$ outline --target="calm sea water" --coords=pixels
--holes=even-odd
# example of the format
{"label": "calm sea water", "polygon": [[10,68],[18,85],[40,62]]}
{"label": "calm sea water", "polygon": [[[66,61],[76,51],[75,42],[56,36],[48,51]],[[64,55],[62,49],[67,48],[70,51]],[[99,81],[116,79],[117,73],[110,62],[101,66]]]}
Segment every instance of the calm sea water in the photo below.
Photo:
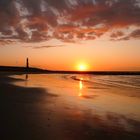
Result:
{"label": "calm sea water", "polygon": [[13,83],[19,86],[30,87],[39,87],[44,88],[47,92],[52,94],[56,96],[56,97],[49,99],[44,96],[44,103],[40,107],[41,110],[45,106],[46,108],[50,108],[56,113],[68,114],[66,116],[67,119],[76,120],[74,119],[81,120],[86,120],[91,124],[89,125],[96,124],[91,121],[95,120],[99,123],[97,125],[102,123],[104,125],[125,130],[130,131],[138,132],[140,127],[140,76],[106,76],[88,75],[66,74],[31,74],[27,75],[19,75],[13,77],[24,79],[24,81]]}

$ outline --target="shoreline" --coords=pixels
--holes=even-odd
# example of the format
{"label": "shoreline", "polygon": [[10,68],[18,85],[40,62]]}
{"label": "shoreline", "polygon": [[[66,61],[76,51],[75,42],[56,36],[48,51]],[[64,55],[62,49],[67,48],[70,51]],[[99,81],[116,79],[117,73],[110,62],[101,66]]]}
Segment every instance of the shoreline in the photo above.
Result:
{"label": "shoreline", "polygon": [[0,66],[0,73],[4,72],[7,73],[17,73],[32,74],[57,74],[55,73],[60,74],[86,74],[101,75],[140,75],[140,71],[70,71],[54,70],[48,70],[37,68],[32,67],[28,68],[24,67],[10,66]]}
{"label": "shoreline", "polygon": [[39,72],[25,71],[1,71],[0,69],[0,74],[8,75],[12,75],[17,74],[15,75],[28,74],[78,74],[93,75],[117,75],[115,76],[120,75],[131,75],[129,76],[134,75],[139,76],[140,74],[140,72],[120,72],[112,71],[114,72],[106,71],[107,72],[101,71],[96,71],[98,72],[94,71],[94,72],[89,71],[91,72],[86,72],[72,71],[57,71],[45,72],[41,72],[37,71]]}

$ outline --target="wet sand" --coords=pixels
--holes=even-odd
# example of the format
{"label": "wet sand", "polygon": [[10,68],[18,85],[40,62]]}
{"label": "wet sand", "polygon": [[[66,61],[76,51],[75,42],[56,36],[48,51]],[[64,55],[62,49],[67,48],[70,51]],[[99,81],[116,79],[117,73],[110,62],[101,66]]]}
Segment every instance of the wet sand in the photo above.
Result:
{"label": "wet sand", "polygon": [[[27,87],[17,86],[12,83],[18,81],[23,81],[23,79],[19,79],[8,77],[2,74],[0,76],[0,135],[0,139],[5,140],[95,140],[103,140],[107,139],[112,140],[140,140],[140,122],[127,117],[127,116],[111,113],[107,113],[104,121],[101,116],[95,112],[93,115],[90,110],[86,111],[82,111],[75,108],[64,106],[60,105],[55,101],[60,97],[54,93],[50,93],[50,92],[43,88],[37,87]],[[125,123],[129,123],[134,128],[125,129]],[[131,129],[136,130],[131,132]],[[122,122],[120,125],[120,121]]]}

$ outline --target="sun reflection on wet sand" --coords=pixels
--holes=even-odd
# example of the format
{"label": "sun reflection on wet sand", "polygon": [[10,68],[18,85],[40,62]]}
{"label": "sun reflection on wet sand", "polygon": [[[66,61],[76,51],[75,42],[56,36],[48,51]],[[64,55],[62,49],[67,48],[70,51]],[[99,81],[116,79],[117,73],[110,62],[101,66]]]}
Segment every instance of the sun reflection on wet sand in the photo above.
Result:
{"label": "sun reflection on wet sand", "polygon": [[83,78],[80,78],[79,85],[79,95],[77,96],[82,97],[83,95],[82,91],[83,87]]}

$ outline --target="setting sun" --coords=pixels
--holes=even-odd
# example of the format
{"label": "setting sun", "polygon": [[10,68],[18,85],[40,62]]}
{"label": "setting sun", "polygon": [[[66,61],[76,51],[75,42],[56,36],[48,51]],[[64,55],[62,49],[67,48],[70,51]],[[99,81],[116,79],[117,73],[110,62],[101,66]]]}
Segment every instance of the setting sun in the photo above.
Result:
{"label": "setting sun", "polygon": [[86,71],[88,68],[89,67],[85,64],[79,64],[78,66],[78,70],[81,71]]}

